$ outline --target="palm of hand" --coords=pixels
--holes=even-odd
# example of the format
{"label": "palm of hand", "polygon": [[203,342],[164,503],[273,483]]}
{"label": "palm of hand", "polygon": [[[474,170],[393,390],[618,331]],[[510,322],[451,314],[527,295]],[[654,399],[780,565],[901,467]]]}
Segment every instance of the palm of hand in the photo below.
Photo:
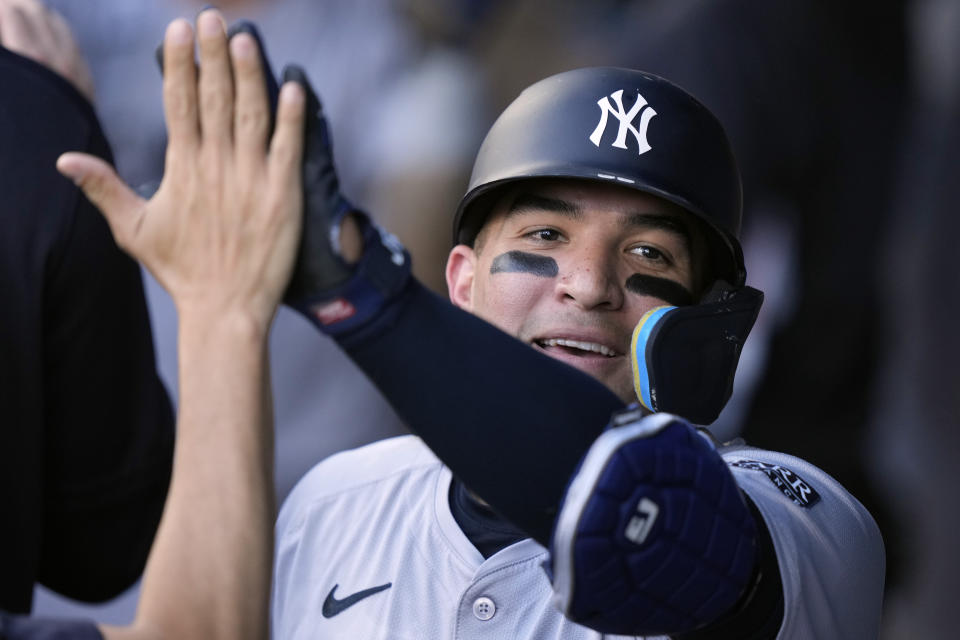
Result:
{"label": "palm of hand", "polygon": [[302,194],[300,168],[304,114],[303,89],[290,83],[281,92],[273,136],[269,131],[270,116],[256,41],[247,34],[238,34],[228,42],[222,19],[214,12],[206,12],[198,18],[199,69],[194,62],[194,35],[187,21],[176,21],[169,26],[164,42],[164,103],[169,136],[165,174],[158,191],[148,202],[131,191],[105,162],[84,154],[68,153],[58,159],[58,168],[75,181],[106,216],[117,244],[145,265],[171,295],[181,313],[195,309],[245,313],[268,325],[292,272],[301,224]]}

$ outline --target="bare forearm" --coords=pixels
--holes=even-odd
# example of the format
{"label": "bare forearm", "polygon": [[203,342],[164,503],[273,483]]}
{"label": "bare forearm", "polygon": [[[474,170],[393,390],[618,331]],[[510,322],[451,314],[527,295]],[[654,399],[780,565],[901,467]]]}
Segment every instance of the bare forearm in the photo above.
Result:
{"label": "bare forearm", "polygon": [[212,318],[212,313],[181,311],[179,342],[180,382],[180,408],[173,480],[166,509],[145,574],[141,602],[133,630],[161,638],[267,638],[267,608],[272,555],[272,524],[274,512],[272,484],[272,417],[266,344],[266,327],[240,314]]}
{"label": "bare forearm", "polygon": [[[84,154],[66,153],[58,161],[59,170],[76,182],[105,215],[117,244],[140,261],[172,295],[179,314],[180,401],[173,475],[164,515],[148,561],[136,620],[130,628],[101,628],[108,640],[231,639],[267,637],[274,509],[272,412],[267,355],[268,329],[290,277],[300,233],[302,194],[300,174],[305,111],[305,90],[297,83],[286,83],[280,92],[272,135],[267,124],[272,121],[257,42],[249,32],[228,39],[221,14],[208,8],[197,18],[197,32],[184,20],[174,20],[168,27],[163,44],[165,113],[169,135],[164,180],[150,201],[138,197],[104,161]],[[196,49],[204,73],[197,74]]]}

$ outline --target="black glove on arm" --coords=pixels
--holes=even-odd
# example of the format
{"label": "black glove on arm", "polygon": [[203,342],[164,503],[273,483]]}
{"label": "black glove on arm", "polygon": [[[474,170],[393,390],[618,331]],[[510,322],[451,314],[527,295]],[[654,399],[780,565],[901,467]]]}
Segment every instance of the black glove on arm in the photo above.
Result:
{"label": "black glove on arm", "polygon": [[[342,195],[333,162],[331,141],[320,103],[303,70],[296,66],[288,66],[283,73],[284,82],[295,81],[305,89],[307,96],[307,120],[304,133],[305,139],[303,170],[304,205],[304,226],[295,270],[283,301],[302,313],[325,333],[345,339],[366,328],[373,328],[410,279],[410,257],[396,238],[373,223],[367,215],[357,209]],[[347,216],[353,216],[363,235],[363,254],[356,264],[347,264],[342,257],[339,242],[341,225]]]}
{"label": "black glove on arm", "polygon": [[[300,246],[294,272],[284,297],[284,303],[302,313],[324,333],[337,337],[341,342],[376,333],[379,325],[392,315],[387,312],[410,278],[410,257],[396,238],[373,223],[367,215],[356,208],[342,195],[333,162],[331,140],[320,102],[303,69],[291,64],[283,70],[283,82],[294,81],[302,86],[307,96],[303,169],[304,221]],[[271,132],[275,121],[279,86],[273,75],[264,44],[255,25],[248,21],[239,21],[228,29],[230,39],[240,33],[248,33],[258,42],[271,114]],[[341,224],[347,216],[352,216],[363,237],[363,253],[358,262],[349,265],[342,257],[339,242]],[[163,60],[158,49],[158,62]]]}

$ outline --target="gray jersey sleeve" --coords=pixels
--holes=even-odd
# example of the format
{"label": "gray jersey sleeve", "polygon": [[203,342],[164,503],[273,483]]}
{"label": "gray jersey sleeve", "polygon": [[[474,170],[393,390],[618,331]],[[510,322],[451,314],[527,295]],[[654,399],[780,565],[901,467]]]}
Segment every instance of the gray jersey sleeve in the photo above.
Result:
{"label": "gray jersey sleeve", "polygon": [[794,456],[747,447],[734,447],[720,450],[740,486],[757,507],[773,540],[783,585],[784,617],[777,639],[821,638],[874,639],[878,637],[885,571],[885,553],[880,531],[867,510],[835,480],[817,467]]}

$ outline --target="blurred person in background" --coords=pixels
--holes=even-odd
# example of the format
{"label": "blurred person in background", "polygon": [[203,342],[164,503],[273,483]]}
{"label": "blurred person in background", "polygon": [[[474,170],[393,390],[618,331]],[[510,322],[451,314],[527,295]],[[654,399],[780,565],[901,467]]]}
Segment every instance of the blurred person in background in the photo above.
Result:
{"label": "blurred person in background", "polygon": [[109,160],[112,155],[84,92],[90,85],[74,87],[51,70],[15,52],[44,53],[43,63],[84,76],[64,25],[55,21],[34,24],[26,15],[33,7],[11,0],[0,0],[0,195],[0,285],[5,311],[0,318],[0,499],[4,522],[0,530],[0,610],[22,614],[31,611],[35,582],[73,599],[92,602],[113,598],[131,586],[141,574],[161,514],[171,470],[174,432],[170,401],[156,370],[151,332],[139,269],[115,244],[102,217],[77,188],[55,171],[55,159],[64,151],[76,148]]}

